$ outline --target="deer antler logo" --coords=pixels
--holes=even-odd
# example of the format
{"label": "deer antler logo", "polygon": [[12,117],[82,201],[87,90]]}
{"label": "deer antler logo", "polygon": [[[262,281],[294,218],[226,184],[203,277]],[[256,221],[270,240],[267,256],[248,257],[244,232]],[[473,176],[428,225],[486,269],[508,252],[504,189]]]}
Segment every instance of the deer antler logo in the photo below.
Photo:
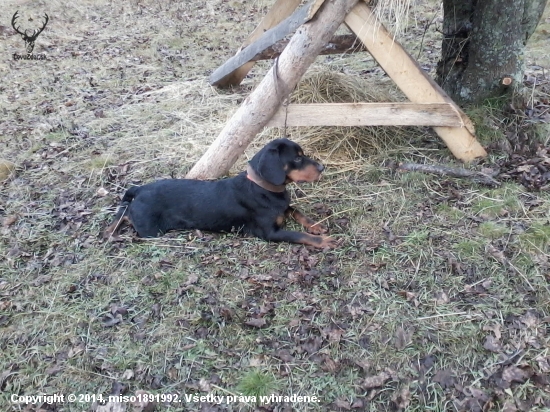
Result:
{"label": "deer antler logo", "polygon": [[39,34],[43,31],[47,24],[49,20],[48,16],[45,12],[45,20],[43,26],[39,29],[27,29],[22,32],[19,27],[16,27],[16,21],[18,17],[18,11],[16,11],[12,18],[12,26],[17,33],[21,35],[25,43],[27,52],[29,54],[31,54],[34,48],[34,44]]}

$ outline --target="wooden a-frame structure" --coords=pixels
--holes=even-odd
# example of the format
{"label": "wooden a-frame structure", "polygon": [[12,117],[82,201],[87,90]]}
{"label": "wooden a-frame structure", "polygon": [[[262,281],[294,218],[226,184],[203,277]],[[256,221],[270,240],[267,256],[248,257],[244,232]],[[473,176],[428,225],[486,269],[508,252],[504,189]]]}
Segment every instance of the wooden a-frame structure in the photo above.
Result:
{"label": "wooden a-frame structure", "polygon": [[[277,57],[273,68],[230,119],[216,140],[188,174],[187,178],[214,178],[226,173],[258,133],[266,126],[294,126],[370,126],[391,125],[432,126],[458,160],[467,162],[487,154],[474,135],[474,128],[470,120],[443,90],[431,79],[376,18],[368,4],[370,0],[313,0],[298,9],[301,0],[278,0],[245,42],[238,53],[211,74],[210,83],[217,86],[239,85],[258,59]],[[327,104],[290,104],[284,109],[281,104],[289,95],[318,54],[338,53],[351,48],[357,38],[362,42],[361,48],[370,52],[377,62],[411,101],[406,103],[349,103]],[[356,36],[332,36],[343,22]],[[287,45],[281,39],[295,31]]]}

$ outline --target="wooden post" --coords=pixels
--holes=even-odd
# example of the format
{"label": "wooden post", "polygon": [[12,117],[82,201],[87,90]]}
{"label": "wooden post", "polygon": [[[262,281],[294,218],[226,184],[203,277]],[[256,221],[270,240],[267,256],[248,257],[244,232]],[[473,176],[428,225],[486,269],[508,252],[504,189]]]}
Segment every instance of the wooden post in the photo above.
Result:
{"label": "wooden post", "polygon": [[227,173],[231,167],[249,144],[270,120],[277,110],[282,102],[296,86],[299,81],[325,44],[330,40],[335,32],[358,0],[331,0],[324,3],[313,19],[299,28],[279,58],[278,62],[258,86],[243,103],[226,125],[218,137],[188,174],[186,178],[202,179],[215,178]]}

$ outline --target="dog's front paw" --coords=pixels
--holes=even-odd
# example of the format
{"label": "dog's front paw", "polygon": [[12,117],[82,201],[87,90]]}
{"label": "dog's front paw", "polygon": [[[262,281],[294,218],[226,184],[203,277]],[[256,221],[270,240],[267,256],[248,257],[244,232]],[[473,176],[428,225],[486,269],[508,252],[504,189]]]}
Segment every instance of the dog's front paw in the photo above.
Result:
{"label": "dog's front paw", "polygon": [[307,229],[308,232],[316,235],[320,235],[324,234],[328,232],[328,230],[326,226],[319,223],[318,224],[314,224]]}
{"label": "dog's front paw", "polygon": [[333,249],[339,246],[340,242],[336,239],[326,236],[322,236],[322,240],[319,246],[320,248],[327,249]]}

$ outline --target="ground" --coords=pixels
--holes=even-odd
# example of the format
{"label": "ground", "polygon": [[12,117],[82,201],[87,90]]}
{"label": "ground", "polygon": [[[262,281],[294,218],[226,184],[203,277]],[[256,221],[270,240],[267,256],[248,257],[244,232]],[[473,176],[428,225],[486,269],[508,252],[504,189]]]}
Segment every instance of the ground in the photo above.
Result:
{"label": "ground", "polygon": [[[337,130],[292,130],[292,138],[328,166],[320,183],[290,188],[295,203],[309,215],[325,222],[343,245],[332,252],[238,236],[187,231],[148,241],[135,239],[128,230],[120,242],[104,242],[100,237],[126,187],[164,177],[183,177],[272,63],[261,63],[238,89],[221,91],[208,86],[207,76],[233,53],[273,2],[269,1],[83,1],[79,2],[4,0],[0,32],[0,112],[0,158],[15,164],[14,173],[0,184],[0,410],[27,411],[149,410],[153,406],[94,402],[93,395],[178,394],[180,399],[157,398],[156,410],[263,410],[267,411],[386,410],[424,411],[429,410],[548,410],[550,406],[550,292],[549,283],[550,198],[548,190],[521,185],[511,176],[498,187],[486,187],[469,180],[393,170],[387,162],[443,163],[460,166],[431,131],[384,128],[384,145],[373,135],[364,147],[356,129],[346,129],[346,144],[331,152]],[[427,71],[434,71],[439,51],[440,8],[435,3],[417,1],[401,40]],[[526,83],[534,90],[530,118],[544,121],[548,106],[548,52],[549,8],[528,49]],[[377,84],[391,84],[366,54],[318,58],[314,70]],[[10,18],[19,9],[21,27],[38,28],[47,12],[50,20],[32,52],[49,60],[13,60],[13,53],[24,54],[24,41],[10,28]],[[468,167],[493,170],[508,157],[494,145],[500,129],[472,110],[483,143],[491,150],[487,161]],[[88,394],[74,402],[36,402],[34,406],[11,402],[11,396],[50,394]],[[244,398],[229,400],[228,395],[309,395],[308,402],[289,399],[261,406]],[[266,130],[246,153],[247,158],[269,139],[283,134],[283,130]],[[183,397],[187,395],[224,396],[225,404]],[[245,157],[236,164],[232,173],[243,169]],[[393,134],[412,138],[387,139]],[[548,134],[539,141],[548,146]]]}

